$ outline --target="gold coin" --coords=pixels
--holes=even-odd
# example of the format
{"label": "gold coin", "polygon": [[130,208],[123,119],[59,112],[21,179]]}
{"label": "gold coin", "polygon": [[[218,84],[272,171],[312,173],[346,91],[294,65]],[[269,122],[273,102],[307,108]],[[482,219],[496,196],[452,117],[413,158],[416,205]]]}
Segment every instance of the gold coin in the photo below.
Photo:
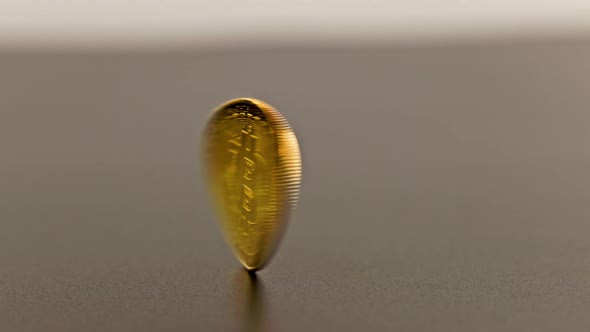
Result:
{"label": "gold coin", "polygon": [[228,243],[238,260],[249,270],[257,270],[263,267],[271,258],[279,243],[286,226],[290,212],[296,205],[301,178],[301,160],[299,146],[295,135],[282,115],[270,105],[252,98],[240,98],[226,102],[213,111],[205,131],[204,144],[204,153],[205,169],[211,193],[217,209],[222,230]]}

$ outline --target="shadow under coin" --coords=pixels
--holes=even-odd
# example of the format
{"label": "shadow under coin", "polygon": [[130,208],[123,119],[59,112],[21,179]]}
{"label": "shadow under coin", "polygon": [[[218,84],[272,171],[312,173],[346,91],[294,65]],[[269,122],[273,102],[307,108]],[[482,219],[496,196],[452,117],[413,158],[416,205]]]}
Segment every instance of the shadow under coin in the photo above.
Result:
{"label": "shadow under coin", "polygon": [[268,318],[264,306],[264,291],[263,286],[257,275],[241,269],[236,274],[236,288],[240,290],[238,293],[240,298],[238,302],[239,307],[237,311],[242,313],[242,331],[249,332],[257,332],[268,331]]}

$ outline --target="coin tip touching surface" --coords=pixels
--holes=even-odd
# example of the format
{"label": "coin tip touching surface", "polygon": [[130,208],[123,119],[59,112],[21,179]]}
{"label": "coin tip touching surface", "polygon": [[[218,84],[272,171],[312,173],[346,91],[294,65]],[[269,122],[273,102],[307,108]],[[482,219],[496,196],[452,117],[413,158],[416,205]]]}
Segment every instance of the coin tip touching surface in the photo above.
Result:
{"label": "coin tip touching surface", "polygon": [[245,269],[250,276],[254,278],[256,277],[256,272],[260,270],[259,269],[258,267],[252,267],[244,266]]}
{"label": "coin tip touching surface", "polygon": [[252,98],[237,98],[224,103],[213,111],[205,130],[205,162],[209,187],[217,208],[219,219],[224,235],[235,256],[248,271],[256,271],[265,266],[272,257],[279,244],[287,224],[290,212],[296,206],[301,178],[301,160],[298,142],[294,133],[282,115],[270,105]]}

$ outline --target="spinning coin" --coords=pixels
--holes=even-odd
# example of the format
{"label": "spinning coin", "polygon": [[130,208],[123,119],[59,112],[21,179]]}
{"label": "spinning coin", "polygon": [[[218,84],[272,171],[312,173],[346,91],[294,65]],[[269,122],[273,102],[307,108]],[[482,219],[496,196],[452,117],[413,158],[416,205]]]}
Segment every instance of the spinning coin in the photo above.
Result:
{"label": "spinning coin", "polygon": [[282,115],[270,105],[252,98],[240,98],[226,102],[214,110],[206,127],[204,141],[204,153],[205,169],[212,197],[218,211],[219,219],[225,238],[238,260],[250,271],[261,269],[270,259],[278,246],[287,224],[290,212],[296,205],[301,178],[301,160],[299,146],[295,135]]}

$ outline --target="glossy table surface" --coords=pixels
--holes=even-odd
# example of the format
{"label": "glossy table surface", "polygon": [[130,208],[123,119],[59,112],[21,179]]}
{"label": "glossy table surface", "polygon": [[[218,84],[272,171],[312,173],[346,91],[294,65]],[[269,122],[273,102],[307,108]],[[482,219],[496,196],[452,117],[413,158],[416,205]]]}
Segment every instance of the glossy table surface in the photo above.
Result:
{"label": "glossy table surface", "polygon": [[[4,331],[543,331],[586,331],[590,323],[590,111],[590,42],[580,39],[424,45],[387,45],[371,47],[310,48],[288,47],[223,50],[179,49],[141,52],[1,54],[0,58],[0,329]],[[288,119],[300,138],[305,172],[300,202],[279,252],[271,264],[254,278],[241,269],[223,242],[203,184],[198,154],[201,130],[209,111],[225,100],[242,96],[261,98],[280,110]]]}

